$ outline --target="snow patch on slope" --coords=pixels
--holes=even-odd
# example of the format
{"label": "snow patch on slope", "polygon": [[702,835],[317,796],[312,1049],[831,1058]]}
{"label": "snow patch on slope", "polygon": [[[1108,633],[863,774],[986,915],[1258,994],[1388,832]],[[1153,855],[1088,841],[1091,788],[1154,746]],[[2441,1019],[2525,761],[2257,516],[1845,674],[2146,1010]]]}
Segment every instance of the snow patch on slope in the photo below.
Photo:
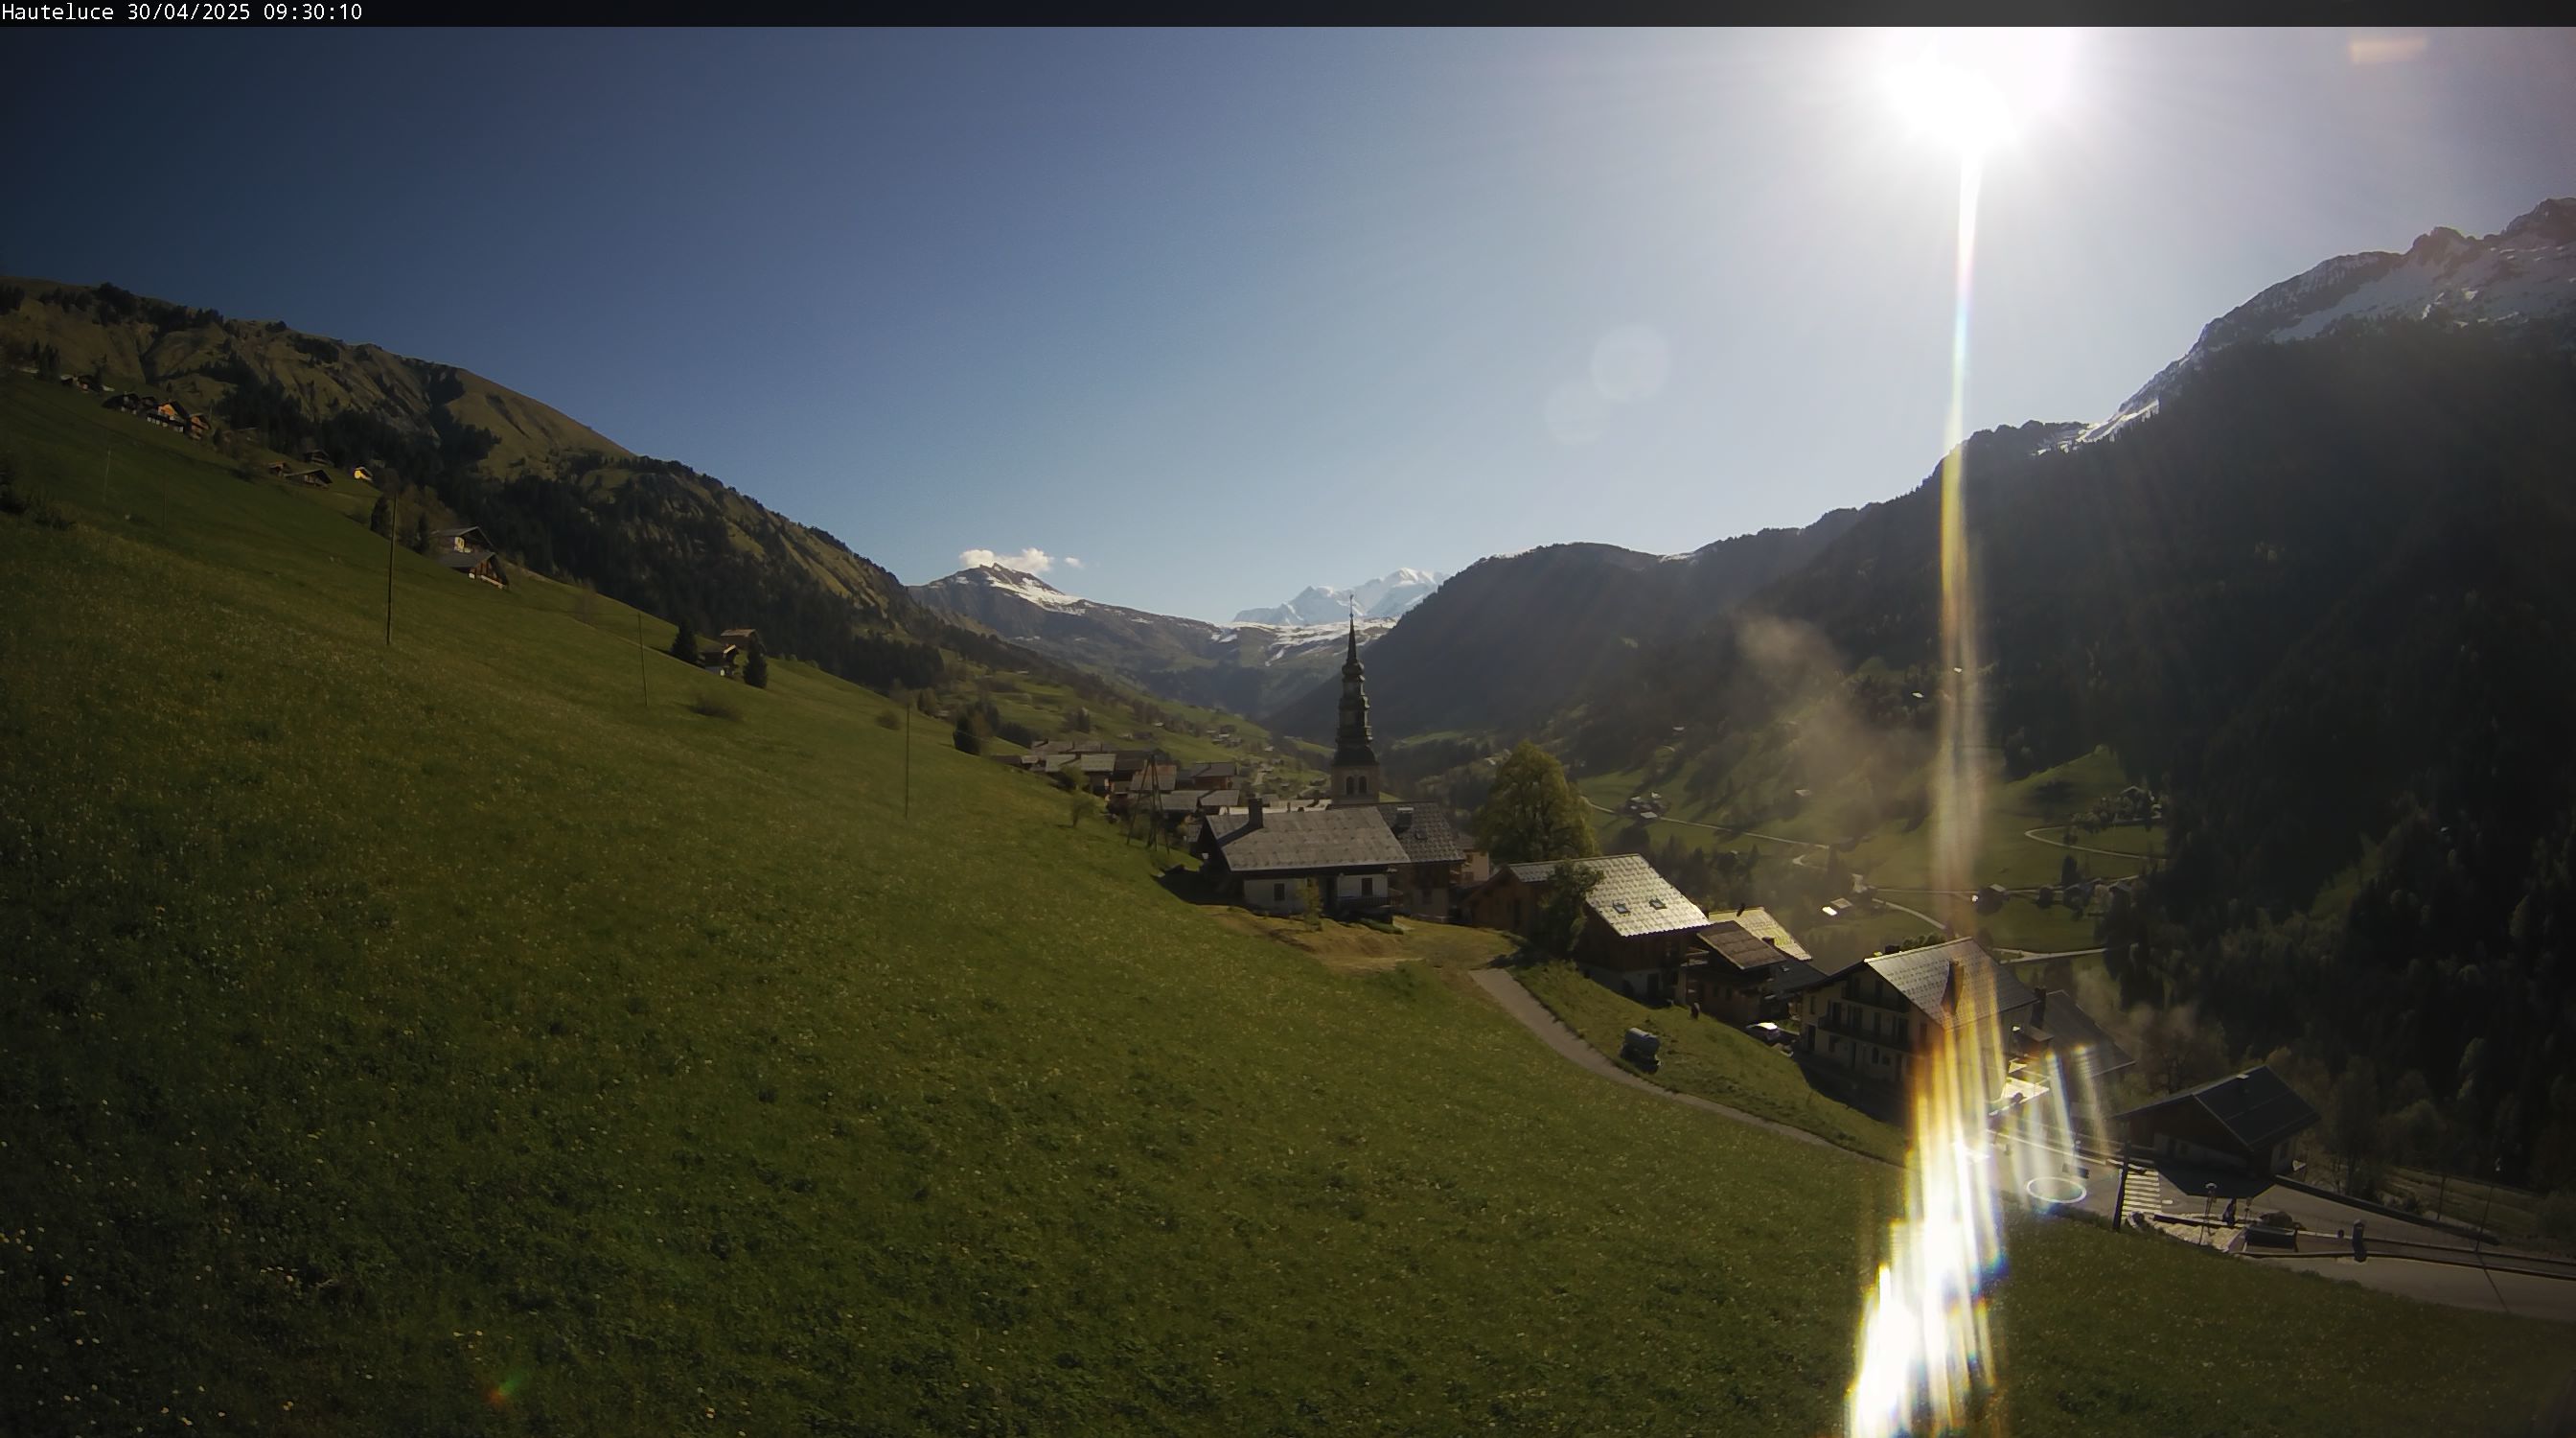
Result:
{"label": "snow patch on slope", "polygon": [[2405,253],[2373,252],[2337,257],[2269,288],[2207,326],[2190,351],[2161,371],[2108,418],[2087,428],[2069,443],[2088,443],[2112,436],[2131,423],[2155,414],[2175,382],[2221,350],[2246,343],[2291,343],[2326,335],[2345,325],[2396,322],[2471,324],[2520,324],[2562,320],[2576,315],[2576,200],[2552,198],[2490,237],[2474,238],[2440,227],[2421,236]]}

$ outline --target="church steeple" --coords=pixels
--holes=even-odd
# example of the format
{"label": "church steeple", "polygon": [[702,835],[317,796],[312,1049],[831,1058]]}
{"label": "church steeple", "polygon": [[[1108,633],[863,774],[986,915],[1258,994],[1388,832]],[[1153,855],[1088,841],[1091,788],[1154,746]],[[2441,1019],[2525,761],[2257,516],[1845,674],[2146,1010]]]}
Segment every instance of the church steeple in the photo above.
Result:
{"label": "church steeple", "polygon": [[1350,621],[1346,664],[1342,667],[1343,686],[1331,773],[1331,800],[1335,806],[1377,803],[1382,784],[1382,769],[1374,752],[1364,689],[1365,671],[1358,654],[1355,610]]}

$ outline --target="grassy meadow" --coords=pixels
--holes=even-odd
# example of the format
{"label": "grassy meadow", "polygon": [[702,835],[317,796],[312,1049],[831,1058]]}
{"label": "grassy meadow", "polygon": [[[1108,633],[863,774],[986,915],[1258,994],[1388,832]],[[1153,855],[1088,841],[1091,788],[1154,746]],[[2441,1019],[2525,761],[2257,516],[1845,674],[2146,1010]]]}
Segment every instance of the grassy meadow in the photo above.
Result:
{"label": "grassy meadow", "polygon": [[[1836,1427],[1860,1294],[1892,1190],[1885,1173],[1587,1076],[1425,963],[1339,967],[1177,897],[1106,824],[1073,825],[1051,786],[955,752],[937,725],[905,736],[888,701],[788,661],[756,692],[636,647],[631,612],[535,578],[500,592],[395,552],[395,640],[383,642],[387,547],[343,514],[62,390],[0,375],[0,445],[45,511],[0,518],[0,1132],[0,1431],[483,1434],[1634,1432],[1820,1433]],[[2004,1427],[2029,1433],[2518,1433],[2565,1368],[2563,1330],[2439,1308],[2066,1223],[2018,1231],[1996,1311]]]}
{"label": "grassy meadow", "polygon": [[[1601,1052],[1664,1087],[1715,1101],[1816,1134],[1837,1145],[1868,1156],[1901,1163],[1904,1153],[1903,1136],[1894,1128],[1812,1091],[1788,1056],[1714,1016],[1692,1019],[1683,1007],[1647,1008],[1587,978],[1572,964],[1553,962],[1516,970],[1515,977],[1554,1014]],[[1640,1027],[1661,1037],[1657,1070],[1650,1075],[1619,1058],[1626,1030]]]}

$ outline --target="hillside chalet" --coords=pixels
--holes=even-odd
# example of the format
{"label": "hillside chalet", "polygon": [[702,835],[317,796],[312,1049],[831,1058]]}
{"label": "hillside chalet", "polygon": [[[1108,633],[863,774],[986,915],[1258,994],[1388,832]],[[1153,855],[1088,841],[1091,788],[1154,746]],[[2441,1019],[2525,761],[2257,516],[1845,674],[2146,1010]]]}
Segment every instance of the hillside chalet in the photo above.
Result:
{"label": "hillside chalet", "polygon": [[1413,860],[1373,806],[1266,812],[1257,793],[1242,814],[1207,818],[1197,844],[1204,878],[1226,899],[1258,912],[1293,915],[1306,911],[1301,886],[1312,880],[1327,914],[1382,913],[1394,908],[1400,875]]}
{"label": "hillside chalet", "polygon": [[[497,554],[478,527],[466,527],[431,530],[429,554],[438,562],[453,571],[498,587],[507,588],[507,580],[500,567]],[[320,452],[308,452],[308,458]]]}
{"label": "hillside chalet", "polygon": [[1905,1092],[1916,1062],[1947,1037],[1986,1023],[1993,1025],[1999,1084],[2006,1037],[2017,1027],[2034,1028],[2038,996],[1969,938],[1894,954],[1856,959],[1803,994],[1807,1017],[1796,1048],[1806,1063],[1846,1081],[1864,1097],[1889,1102]]}
{"label": "hillside chalet", "polygon": [[1383,802],[1373,809],[1406,853],[1406,862],[1397,875],[1399,902],[1404,911],[1415,917],[1449,923],[1469,854],[1447,811],[1438,805],[1417,805]]}
{"label": "hillside chalet", "polygon": [[1744,1024],[1780,1016],[1786,1010],[1782,990],[1813,969],[1814,959],[1767,910],[1753,906],[1715,920],[1693,937],[1704,953],[1685,959],[1677,970],[1673,1001],[1692,1004],[1731,1023]]}
{"label": "hillside chalet", "polygon": [[2294,1164],[2294,1139],[2320,1121],[2317,1111],[2266,1066],[2258,1066],[2124,1112],[2115,1120],[2128,1142],[2162,1160],[2260,1175],[2290,1172]]}
{"label": "hillside chalet", "polygon": [[1639,854],[1619,854],[1580,859],[1498,866],[1492,877],[1463,900],[1467,923],[1528,934],[1565,866],[1575,866],[1599,876],[1586,898],[1587,916],[1571,958],[1593,979],[1649,1002],[1660,1002],[1675,993],[1683,963],[1706,953],[1695,937],[1711,923],[1700,908],[1677,890]]}

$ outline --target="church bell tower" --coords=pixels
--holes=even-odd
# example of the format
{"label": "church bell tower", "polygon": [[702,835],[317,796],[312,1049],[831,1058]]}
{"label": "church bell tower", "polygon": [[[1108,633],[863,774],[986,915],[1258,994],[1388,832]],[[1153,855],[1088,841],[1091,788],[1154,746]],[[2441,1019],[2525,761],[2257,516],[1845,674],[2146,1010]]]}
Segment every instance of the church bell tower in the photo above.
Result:
{"label": "church bell tower", "polygon": [[1330,802],[1336,807],[1376,804],[1382,788],[1382,769],[1373,748],[1364,689],[1364,669],[1357,652],[1355,613],[1349,631],[1348,656],[1342,670],[1342,689],[1335,749],[1330,775]]}

